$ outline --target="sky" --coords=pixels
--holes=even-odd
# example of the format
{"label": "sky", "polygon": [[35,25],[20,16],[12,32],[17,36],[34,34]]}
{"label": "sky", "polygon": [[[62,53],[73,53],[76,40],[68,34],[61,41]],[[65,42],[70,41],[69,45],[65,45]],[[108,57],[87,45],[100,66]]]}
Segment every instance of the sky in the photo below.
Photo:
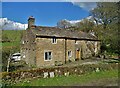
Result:
{"label": "sky", "polygon": [[66,2],[2,2],[2,17],[4,18],[8,18],[8,19],[13,21],[18,22],[25,24],[27,24],[27,20],[29,16],[34,16],[36,21],[35,23],[36,25],[45,26],[54,26],[56,25],[58,21],[65,19],[70,20],[79,20],[85,18],[89,16],[90,9],[94,8],[96,4],[94,3],[90,3],[92,2],[88,3],[88,2],[86,3],[78,2],[80,3]]}

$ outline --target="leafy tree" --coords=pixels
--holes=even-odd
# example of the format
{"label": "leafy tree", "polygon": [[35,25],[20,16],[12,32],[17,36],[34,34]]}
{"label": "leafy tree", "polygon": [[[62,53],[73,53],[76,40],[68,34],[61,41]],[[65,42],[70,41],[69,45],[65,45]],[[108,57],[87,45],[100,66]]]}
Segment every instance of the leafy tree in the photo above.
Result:
{"label": "leafy tree", "polygon": [[85,20],[78,23],[77,22],[77,27],[80,28],[81,31],[85,32],[89,33],[87,32],[92,31],[95,25],[94,22],[90,21],[87,19],[85,19]]}
{"label": "leafy tree", "polygon": [[120,4],[120,2],[99,2],[98,4],[97,2],[97,7],[93,10],[91,12],[94,17],[97,18],[96,21],[101,23],[101,25],[98,25],[96,29],[97,29],[96,32],[97,33],[99,38],[104,41],[101,43],[106,46],[103,47],[106,47],[107,51],[115,53],[119,53],[118,54],[120,53],[118,49],[119,47],[118,40],[119,42],[119,34],[118,27],[120,26],[119,23],[119,15],[118,15],[120,12],[119,8]]}

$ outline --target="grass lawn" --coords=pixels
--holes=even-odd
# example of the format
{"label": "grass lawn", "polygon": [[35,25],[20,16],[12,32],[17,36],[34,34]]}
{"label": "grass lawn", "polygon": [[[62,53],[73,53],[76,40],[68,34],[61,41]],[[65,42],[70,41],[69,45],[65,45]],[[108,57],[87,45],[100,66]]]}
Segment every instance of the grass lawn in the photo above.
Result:
{"label": "grass lawn", "polygon": [[8,37],[10,40],[19,41],[21,40],[21,36],[24,31],[25,30],[2,30],[2,37]]}
{"label": "grass lawn", "polygon": [[81,75],[77,76],[79,75],[71,75],[67,77],[64,76],[51,78],[47,78],[43,79],[45,78],[40,78],[34,79],[30,81],[28,81],[24,80],[24,81],[15,85],[16,86],[90,86],[88,85],[93,86],[102,86],[111,85],[116,86],[118,85],[117,80],[118,82],[118,70],[110,70],[112,71],[107,71],[95,72],[87,74]]}
{"label": "grass lawn", "polygon": [[2,30],[2,37],[4,41],[4,38],[8,38],[11,42],[8,42],[0,43],[0,46],[7,48],[14,46],[19,46],[20,45],[20,41],[23,33],[25,31],[21,30]]}
{"label": "grass lawn", "polygon": [[2,46],[3,50],[4,51],[9,51],[11,49],[15,48],[16,49],[17,47],[18,51],[20,47],[20,43],[22,36],[22,35],[24,32],[24,30],[2,30],[2,37],[4,41],[7,37],[9,41],[10,39],[10,42],[0,42],[0,49]]}
{"label": "grass lawn", "polygon": [[2,47],[2,42],[0,42],[0,47]]}
{"label": "grass lawn", "polygon": [[2,47],[10,47],[19,46],[20,44],[20,42],[18,41],[14,41],[16,42],[8,42],[2,43]]}

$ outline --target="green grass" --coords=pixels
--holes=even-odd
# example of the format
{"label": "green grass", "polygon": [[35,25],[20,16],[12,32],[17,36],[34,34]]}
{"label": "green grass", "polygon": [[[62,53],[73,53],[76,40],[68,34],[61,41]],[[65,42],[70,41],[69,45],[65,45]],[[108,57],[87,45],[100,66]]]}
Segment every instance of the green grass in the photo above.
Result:
{"label": "green grass", "polygon": [[2,37],[5,36],[7,36],[10,40],[19,41],[21,40],[21,35],[23,32],[23,30],[2,30]]}
{"label": "green grass", "polygon": [[112,70],[110,71],[106,71],[98,72],[94,72],[90,74],[80,75],[82,76],[75,75],[71,75],[67,77],[64,76],[51,78],[45,78],[45,79],[43,78],[39,79],[41,78],[35,79],[29,82],[24,80],[24,81],[15,85],[16,86],[68,86],[81,85],[92,81],[97,80],[94,82],[96,82],[101,79],[109,79],[107,78],[111,79],[114,78],[118,78],[118,71],[116,70]]}
{"label": "green grass", "polygon": [[9,48],[15,46],[17,46],[17,48],[20,44],[21,39],[22,35],[22,33],[25,31],[21,30],[2,30],[2,38],[5,37],[6,37],[12,42],[8,42],[0,43],[0,47],[1,46],[4,48]]}
{"label": "green grass", "polygon": [[2,44],[0,41],[0,46],[1,48]]}
{"label": "green grass", "polygon": [[20,41],[15,41],[17,42],[8,42],[2,43],[2,47],[6,47],[15,46],[19,46],[20,45]]}

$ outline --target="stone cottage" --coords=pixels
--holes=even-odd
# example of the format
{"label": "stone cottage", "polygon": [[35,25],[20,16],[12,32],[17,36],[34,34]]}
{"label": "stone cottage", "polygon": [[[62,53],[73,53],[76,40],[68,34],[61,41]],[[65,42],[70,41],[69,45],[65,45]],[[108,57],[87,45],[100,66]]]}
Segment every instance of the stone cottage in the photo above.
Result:
{"label": "stone cottage", "polygon": [[71,62],[81,60],[89,57],[98,55],[98,54],[100,50],[100,41],[94,36],[90,34],[82,32],[83,31],[65,29],[61,29],[56,27],[51,27],[37,26],[34,24],[35,20],[35,18],[31,16],[28,20],[28,27],[24,33],[21,42],[22,42],[21,47],[21,51],[22,59],[26,61],[29,65],[38,67],[45,66],[50,66],[55,65],[59,63],[66,64],[64,63]]}

